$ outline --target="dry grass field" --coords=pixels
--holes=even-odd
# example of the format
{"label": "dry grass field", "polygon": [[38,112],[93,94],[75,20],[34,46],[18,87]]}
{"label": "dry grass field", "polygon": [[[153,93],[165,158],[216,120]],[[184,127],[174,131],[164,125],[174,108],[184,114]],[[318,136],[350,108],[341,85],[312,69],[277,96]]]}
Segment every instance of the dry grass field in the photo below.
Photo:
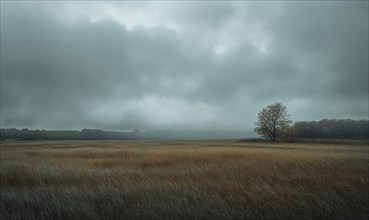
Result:
{"label": "dry grass field", "polygon": [[90,141],[15,142],[1,142],[0,167],[1,186],[0,193],[0,219],[7,219],[369,219],[369,149],[368,145],[289,143],[291,144],[247,143],[232,141]]}

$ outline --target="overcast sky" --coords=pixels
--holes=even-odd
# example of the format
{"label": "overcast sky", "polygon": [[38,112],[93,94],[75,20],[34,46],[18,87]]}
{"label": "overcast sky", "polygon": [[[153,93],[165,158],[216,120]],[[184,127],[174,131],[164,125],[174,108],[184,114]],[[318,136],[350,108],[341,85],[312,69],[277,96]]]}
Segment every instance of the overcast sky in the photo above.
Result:
{"label": "overcast sky", "polygon": [[109,130],[144,129],[207,130],[226,129],[235,130],[252,129],[258,113],[262,108],[277,101],[284,103],[293,121],[341,118],[368,119],[368,1],[339,1],[235,2],[117,2],[48,2],[44,1],[10,2],[1,1],[1,127],[64,129],[99,128]]}

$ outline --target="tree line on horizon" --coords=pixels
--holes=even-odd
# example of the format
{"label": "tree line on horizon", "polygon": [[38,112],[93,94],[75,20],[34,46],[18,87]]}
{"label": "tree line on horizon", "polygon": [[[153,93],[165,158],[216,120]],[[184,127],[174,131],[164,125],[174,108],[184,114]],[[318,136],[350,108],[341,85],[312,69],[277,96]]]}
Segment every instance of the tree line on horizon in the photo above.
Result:
{"label": "tree line on horizon", "polygon": [[315,121],[301,121],[293,123],[289,115],[286,110],[286,106],[279,102],[274,103],[265,107],[259,112],[257,118],[259,119],[254,123],[255,125],[254,132],[261,136],[274,142],[278,139],[303,138],[318,138],[341,139],[368,139],[369,131],[369,125],[368,120],[338,119],[324,119],[317,122]]}
{"label": "tree line on horizon", "polygon": [[293,131],[292,137],[293,136],[300,138],[328,138],[351,139],[365,139],[369,138],[369,121],[367,120],[340,119],[339,120],[335,119],[324,119],[319,121],[303,121],[295,122],[292,127]]}
{"label": "tree line on horizon", "polygon": [[[369,131],[369,120],[338,119],[324,119],[319,121],[299,121],[292,124],[288,129],[288,133],[284,134],[281,138],[319,138],[342,139],[368,139]],[[33,130],[25,128],[24,129],[10,128],[0,128],[0,136],[1,140],[133,140],[145,138],[145,133],[137,131],[137,129],[131,132],[111,131],[106,131],[98,129],[67,130]]]}
{"label": "tree line on horizon", "polygon": [[0,128],[0,136],[1,140],[11,139],[14,140],[130,140],[137,139],[134,132],[105,131],[100,129],[83,129],[79,131],[77,130],[42,130],[36,129],[38,130],[33,130],[25,128],[21,129],[11,128]]}

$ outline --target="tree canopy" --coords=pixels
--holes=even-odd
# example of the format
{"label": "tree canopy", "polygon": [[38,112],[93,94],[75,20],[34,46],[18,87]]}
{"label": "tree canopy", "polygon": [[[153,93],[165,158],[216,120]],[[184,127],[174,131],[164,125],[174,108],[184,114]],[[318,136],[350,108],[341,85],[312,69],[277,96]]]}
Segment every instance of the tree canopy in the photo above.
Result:
{"label": "tree canopy", "polygon": [[289,127],[292,122],[288,113],[287,115],[286,107],[281,103],[277,102],[262,109],[262,111],[258,115],[258,121],[255,122],[256,127],[254,129],[255,132],[263,137],[268,138],[274,141],[278,138],[286,134]]}

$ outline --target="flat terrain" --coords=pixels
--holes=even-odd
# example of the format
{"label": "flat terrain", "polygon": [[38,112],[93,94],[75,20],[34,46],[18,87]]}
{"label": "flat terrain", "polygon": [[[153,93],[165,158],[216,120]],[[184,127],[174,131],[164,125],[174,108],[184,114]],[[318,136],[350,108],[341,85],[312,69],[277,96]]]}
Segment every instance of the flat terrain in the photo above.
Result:
{"label": "flat terrain", "polygon": [[369,149],[368,145],[332,144],[295,144],[245,143],[234,141],[66,141],[14,142],[0,142],[0,178],[1,182],[0,195],[0,219],[7,219],[369,219]]}

